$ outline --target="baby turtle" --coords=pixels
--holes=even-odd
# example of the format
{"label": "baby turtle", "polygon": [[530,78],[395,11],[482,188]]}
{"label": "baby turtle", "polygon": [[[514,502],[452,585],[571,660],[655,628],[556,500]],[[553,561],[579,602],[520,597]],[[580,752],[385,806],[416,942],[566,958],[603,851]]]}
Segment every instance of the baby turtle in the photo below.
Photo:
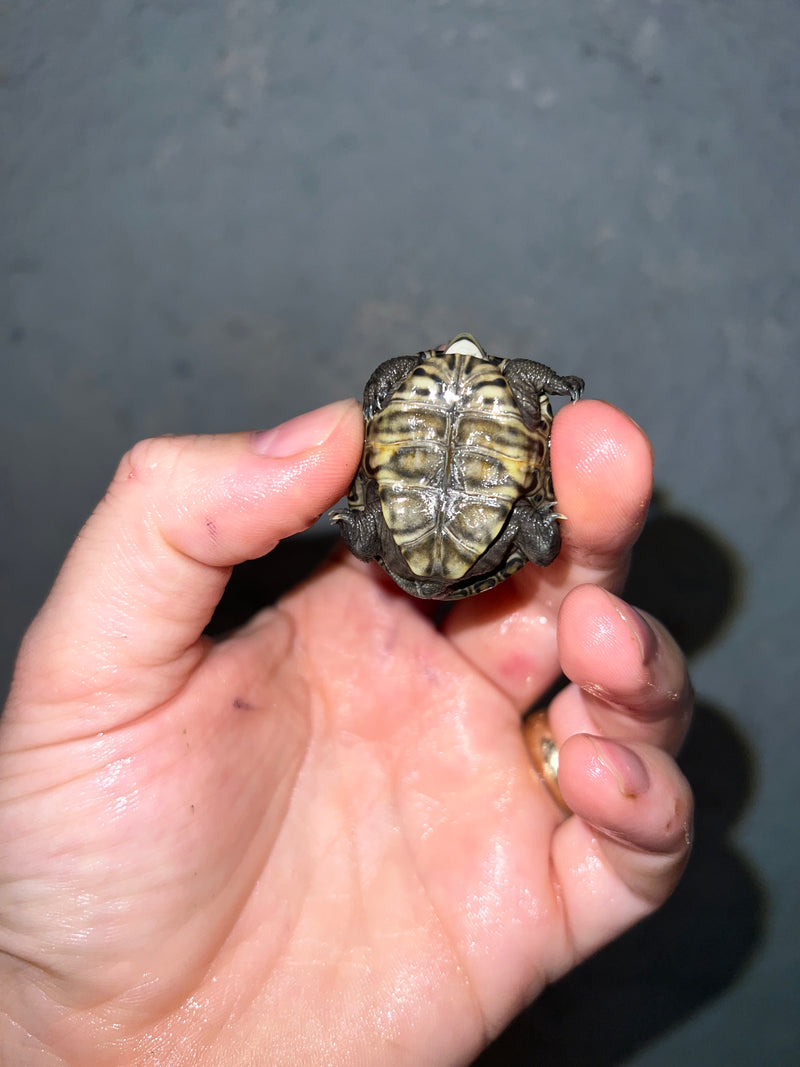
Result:
{"label": "baby turtle", "polygon": [[530,561],[545,567],[557,556],[561,541],[550,470],[549,445],[553,415],[547,395],[569,395],[573,402],[581,396],[585,381],[575,376],[560,376],[545,365],[528,359],[506,359],[490,356],[470,334],[458,334],[446,346],[384,361],[370,377],[364,391],[365,440],[362,461],[348,496],[348,510],[331,514],[350,550],[361,560],[377,560],[403,590],[417,597],[452,600],[489,590]]}

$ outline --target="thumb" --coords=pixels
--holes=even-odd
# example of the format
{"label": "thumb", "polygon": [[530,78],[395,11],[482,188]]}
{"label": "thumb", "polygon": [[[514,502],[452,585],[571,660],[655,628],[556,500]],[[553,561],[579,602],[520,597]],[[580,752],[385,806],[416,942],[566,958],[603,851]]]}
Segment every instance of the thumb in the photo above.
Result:
{"label": "thumb", "polygon": [[[347,490],[361,451],[362,421],[358,404],[348,399],[313,411],[263,433],[154,439],[139,443],[124,457],[106,495],[84,527],[68,555],[52,591],[22,643],[6,715],[13,719],[23,703],[37,705],[39,720],[63,713],[63,704],[70,703],[70,733],[105,729],[161,703],[176,693],[206,650],[201,636],[224,589],[233,564],[268,553],[280,539],[306,528]],[[117,707],[110,722],[93,709],[100,695],[104,704]]]}

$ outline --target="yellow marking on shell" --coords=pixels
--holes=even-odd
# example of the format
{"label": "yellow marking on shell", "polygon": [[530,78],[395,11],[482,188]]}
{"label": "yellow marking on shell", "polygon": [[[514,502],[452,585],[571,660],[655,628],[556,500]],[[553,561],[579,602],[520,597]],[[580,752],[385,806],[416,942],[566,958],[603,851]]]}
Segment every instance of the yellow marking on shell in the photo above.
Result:
{"label": "yellow marking on shell", "polygon": [[509,466],[517,465],[528,466],[532,445],[534,438],[532,432],[526,427],[521,418],[510,417],[506,418],[479,416],[470,412],[459,417],[458,423],[454,436],[454,447],[469,450],[481,450],[502,460]]}
{"label": "yellow marking on shell", "polygon": [[407,445],[402,447],[384,450],[380,458],[380,466],[375,476],[379,486],[392,486],[399,483],[404,486],[419,485],[433,488],[441,484],[444,474],[441,450],[436,448]]}
{"label": "yellow marking on shell", "polygon": [[503,467],[494,460],[478,453],[468,453],[459,458],[457,465],[459,488],[462,492],[470,492],[469,486],[481,486],[481,493],[489,492],[495,497],[506,498],[513,503],[527,488],[530,480],[528,470],[522,469],[518,474]]}

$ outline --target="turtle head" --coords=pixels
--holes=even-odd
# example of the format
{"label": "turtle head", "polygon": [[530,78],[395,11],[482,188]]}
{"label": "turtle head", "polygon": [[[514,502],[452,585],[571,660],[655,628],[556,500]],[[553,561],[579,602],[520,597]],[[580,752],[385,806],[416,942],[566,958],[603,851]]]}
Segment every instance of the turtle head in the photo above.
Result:
{"label": "turtle head", "polygon": [[461,333],[452,338],[443,348],[444,354],[456,354],[467,355],[479,358],[486,358],[486,354],[482,347],[473,336],[467,333]]}

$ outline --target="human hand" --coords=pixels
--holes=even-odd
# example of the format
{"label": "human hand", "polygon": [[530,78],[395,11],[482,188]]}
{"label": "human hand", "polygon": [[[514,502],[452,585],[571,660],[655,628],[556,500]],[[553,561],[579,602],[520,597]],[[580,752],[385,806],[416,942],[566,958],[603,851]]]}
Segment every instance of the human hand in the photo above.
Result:
{"label": "human hand", "polygon": [[[565,541],[560,557],[544,571],[530,565],[493,591],[456,605],[437,627],[429,604],[405,597],[375,565],[362,565],[343,550],[306,582],[223,641],[201,636],[235,563],[267,553],[282,538],[306,527],[345,492],[361,453],[362,418],[354,401],[323,408],[265,435],[157,440],[140,444],[124,459],[108,493],[78,538],[43,609],[24,640],[0,733],[0,1044],[18,1064],[465,1064],[544,986],[652,910],[670,893],[686,860],[691,820],[691,793],[672,760],[688,725],[692,694],[681,655],[662,628],[616,599],[650,496],[652,463],[647,438],[623,414],[599,401],[581,401],[557,414],[551,459]],[[550,704],[550,727],[561,746],[559,783],[573,815],[565,818],[530,766],[519,718],[563,671],[572,681]]]}

